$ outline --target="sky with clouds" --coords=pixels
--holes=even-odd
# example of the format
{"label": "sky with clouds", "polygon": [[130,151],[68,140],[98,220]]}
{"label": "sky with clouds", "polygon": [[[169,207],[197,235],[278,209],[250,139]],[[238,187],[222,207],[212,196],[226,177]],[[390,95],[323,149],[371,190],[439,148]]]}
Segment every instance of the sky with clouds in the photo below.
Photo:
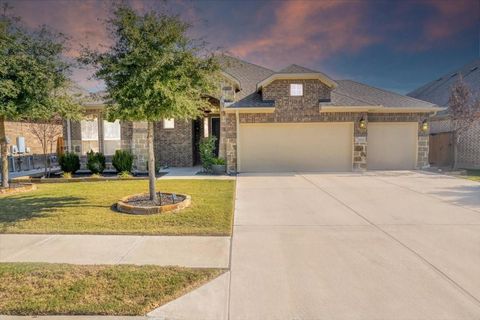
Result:
{"label": "sky with clouds", "polygon": [[[480,57],[480,0],[313,0],[274,0],[270,1],[254,0],[181,0],[177,1],[151,0],[124,0],[140,12],[152,10],[167,10],[182,17],[193,25],[190,31],[191,36],[206,39],[212,48],[218,48],[242,59],[274,69],[280,69],[285,66],[294,63],[324,72],[337,79],[351,79],[401,93],[406,93],[429,81]],[[109,43],[104,21],[111,11],[113,0],[18,0],[8,1],[16,15],[20,16],[26,25],[33,28],[45,24],[71,37],[68,56],[74,59],[82,45],[98,47]],[[102,89],[102,84],[90,78],[90,70],[76,69],[72,76],[79,85],[93,92]]]}

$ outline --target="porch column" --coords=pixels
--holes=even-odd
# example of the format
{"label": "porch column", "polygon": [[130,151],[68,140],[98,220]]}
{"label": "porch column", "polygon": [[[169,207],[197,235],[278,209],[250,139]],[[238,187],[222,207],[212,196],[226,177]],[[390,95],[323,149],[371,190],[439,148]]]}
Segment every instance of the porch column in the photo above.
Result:
{"label": "porch column", "polygon": [[137,171],[147,171],[148,150],[147,139],[147,134],[148,122],[138,122],[136,121],[132,123],[132,141],[131,145],[132,153],[135,159],[134,162]]}

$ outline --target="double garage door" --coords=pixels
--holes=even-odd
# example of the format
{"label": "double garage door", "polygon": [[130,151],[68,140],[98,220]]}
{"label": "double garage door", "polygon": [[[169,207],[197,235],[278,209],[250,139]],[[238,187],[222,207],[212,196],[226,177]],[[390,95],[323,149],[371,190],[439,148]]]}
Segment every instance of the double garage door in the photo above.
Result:
{"label": "double garage door", "polygon": [[[353,132],[353,123],[348,122],[340,123],[290,123],[240,124],[240,130],[238,156],[238,171],[243,172],[287,172],[296,171],[311,172],[320,171],[343,172],[352,170],[354,137]],[[416,163],[417,123],[370,123],[368,129],[368,169],[413,169]]]}

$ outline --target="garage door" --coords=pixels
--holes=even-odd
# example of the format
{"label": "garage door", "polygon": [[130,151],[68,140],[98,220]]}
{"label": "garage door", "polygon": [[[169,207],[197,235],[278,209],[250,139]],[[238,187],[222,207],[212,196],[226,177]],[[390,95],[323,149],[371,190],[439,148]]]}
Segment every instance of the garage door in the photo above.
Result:
{"label": "garage door", "polygon": [[304,171],[352,171],[352,155],[353,123],[294,123],[290,124],[240,124],[239,155],[239,172],[271,172]]}
{"label": "garage door", "polygon": [[373,170],[396,170],[415,169],[417,154],[418,126],[417,122],[406,122],[404,123],[368,123],[368,130],[367,161],[367,168]]}

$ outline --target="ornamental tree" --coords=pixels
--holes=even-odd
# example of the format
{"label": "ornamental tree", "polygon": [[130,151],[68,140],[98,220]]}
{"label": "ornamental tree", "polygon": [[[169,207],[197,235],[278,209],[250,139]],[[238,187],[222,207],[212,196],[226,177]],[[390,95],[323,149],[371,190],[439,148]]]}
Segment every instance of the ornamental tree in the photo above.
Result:
{"label": "ornamental tree", "polygon": [[0,136],[2,171],[2,187],[9,187],[8,170],[8,143],[6,138],[5,125],[6,119],[15,120],[45,121],[56,117],[65,116],[76,118],[80,117],[80,106],[73,101],[66,92],[68,81],[67,72],[70,66],[62,56],[65,47],[66,39],[62,34],[54,33],[44,26],[34,31],[28,31],[22,24],[19,18],[13,17],[8,12],[9,7],[5,4],[3,13],[0,17]]}
{"label": "ornamental tree", "polygon": [[473,95],[470,89],[461,76],[456,83],[452,86],[449,99],[449,110],[454,141],[454,168],[457,168],[458,162],[458,147],[460,140],[463,136],[476,122],[480,121],[480,97]]}
{"label": "ornamental tree", "polygon": [[151,200],[157,203],[157,196],[155,188],[154,122],[164,119],[194,119],[200,115],[202,109],[208,107],[208,100],[206,95],[215,90],[214,78],[219,67],[213,54],[208,53],[204,44],[190,38],[186,35],[190,25],[179,18],[165,13],[152,11],[145,14],[140,14],[130,7],[124,5],[114,8],[112,18],[107,23],[113,44],[103,52],[96,50],[86,50],[80,60],[95,67],[95,77],[104,81],[111,101],[107,106],[107,117],[112,121],[117,119],[127,121],[148,121],[147,139],[148,150],[149,192]]}

